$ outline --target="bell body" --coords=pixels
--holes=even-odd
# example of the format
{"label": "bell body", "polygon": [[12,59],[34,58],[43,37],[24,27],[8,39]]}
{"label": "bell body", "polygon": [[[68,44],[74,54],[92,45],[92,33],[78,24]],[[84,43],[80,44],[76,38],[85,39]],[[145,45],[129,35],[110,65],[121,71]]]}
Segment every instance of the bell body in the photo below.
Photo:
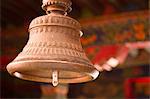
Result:
{"label": "bell body", "polygon": [[23,50],[12,62],[8,64],[7,69],[10,74],[22,79],[40,82],[45,82],[49,83],[52,82],[52,72],[57,70],[58,72],[58,77],[59,83],[77,83],[89,81],[94,79],[97,78],[97,77],[99,73],[94,67],[85,54],[82,48],[80,40],[80,24],[75,20],[69,17],[62,15],[52,14],[48,14],[50,15],[46,15],[35,18],[31,23],[29,28],[30,36],[29,34],[29,39],[26,45],[23,49]]}

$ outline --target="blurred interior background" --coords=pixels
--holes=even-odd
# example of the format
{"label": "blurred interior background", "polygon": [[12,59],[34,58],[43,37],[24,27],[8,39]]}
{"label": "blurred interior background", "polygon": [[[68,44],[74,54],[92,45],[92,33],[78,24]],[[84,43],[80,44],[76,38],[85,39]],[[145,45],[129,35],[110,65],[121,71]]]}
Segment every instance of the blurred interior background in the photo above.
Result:
{"label": "blurred interior background", "polygon": [[149,29],[148,0],[72,0],[73,4],[72,7],[73,9],[69,16],[75,18],[80,22],[82,26],[82,30],[84,34],[81,39],[82,44],[85,51],[90,60],[95,64],[104,65],[111,57],[119,57],[122,59],[122,63],[112,70],[102,72],[100,76],[94,81],[78,84],[71,84],[67,85],[63,84],[55,88],[50,84],[39,83],[21,80],[14,77],[10,76],[6,70],[6,66],[9,62],[13,60],[22,49],[26,43],[28,39],[28,26],[33,19],[46,13],[41,9],[42,1],[40,0],[1,0],[1,15],[0,19],[1,23],[1,47],[0,54],[1,64],[0,68],[1,76],[1,98],[37,98],[64,99],[68,98],[81,99],[86,99],[90,98],[99,99],[120,99],[124,98],[129,99],[133,98],[136,99],[147,99],[150,95],[150,80],[149,75],[150,53]]}

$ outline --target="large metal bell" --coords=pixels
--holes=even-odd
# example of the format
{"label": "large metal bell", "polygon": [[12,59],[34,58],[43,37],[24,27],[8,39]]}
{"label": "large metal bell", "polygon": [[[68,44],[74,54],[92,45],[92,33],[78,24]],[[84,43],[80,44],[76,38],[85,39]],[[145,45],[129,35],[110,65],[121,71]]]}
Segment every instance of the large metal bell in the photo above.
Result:
{"label": "large metal bell", "polygon": [[[7,69],[10,74],[22,79],[40,82],[45,82],[49,83],[54,81],[53,80],[57,81],[60,83],[77,83],[89,81],[95,79],[98,75],[99,72],[96,70],[85,54],[82,48],[80,40],[80,24],[75,20],[67,16],[59,14],[54,11],[53,12],[53,13],[35,18],[31,23],[29,27],[29,33],[30,31],[29,39],[26,45],[23,49],[23,50],[12,62],[8,64]],[[55,4],[51,2],[56,0],[46,0],[50,2],[51,3],[46,3],[44,7],[50,5]]]}

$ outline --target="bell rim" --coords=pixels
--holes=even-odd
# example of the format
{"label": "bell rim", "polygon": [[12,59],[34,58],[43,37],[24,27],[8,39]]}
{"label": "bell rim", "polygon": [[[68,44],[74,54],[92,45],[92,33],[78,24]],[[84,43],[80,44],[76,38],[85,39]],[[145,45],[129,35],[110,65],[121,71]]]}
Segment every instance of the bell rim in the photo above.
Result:
{"label": "bell rim", "polygon": [[[15,73],[13,73],[13,76],[17,77],[17,78],[25,80],[38,82],[45,83],[52,83],[52,79],[50,78],[43,78],[35,76],[26,75],[19,73],[20,76],[21,74],[22,77],[17,76],[18,74],[14,74],[17,73],[19,72],[15,72]],[[66,79],[59,79],[59,83],[81,83],[89,81],[94,80],[92,76],[87,74],[86,76],[78,78]]]}
{"label": "bell rim", "polygon": [[[61,66],[62,68],[60,68],[60,65],[58,68],[54,68],[47,66],[48,67],[44,69],[52,68],[50,69],[56,69],[68,71],[71,71],[79,73],[81,72],[85,74],[86,75],[81,77],[69,79],[59,79],[59,82],[62,83],[80,83],[89,81],[93,80],[97,78],[99,74],[99,70],[98,72],[93,66],[93,68],[89,66],[86,66],[85,68],[84,64],[76,63],[70,62],[60,61],[55,62],[50,60],[46,63],[42,60],[43,61],[39,60],[41,61],[37,60],[39,61],[31,60],[33,61],[26,61],[16,62],[12,62],[7,65],[7,70],[11,75],[21,79],[32,81],[39,82],[49,83],[53,81],[52,80],[51,78],[41,77],[30,75],[23,74],[23,71],[26,69],[26,70],[30,70],[31,68],[33,69],[34,67],[34,69],[39,67],[41,63],[42,64],[44,63],[46,64],[53,63],[51,64],[56,63],[56,64],[61,62]],[[74,70],[75,68],[72,70],[68,68],[66,68],[71,66],[69,66],[65,65],[67,66],[65,67],[63,66],[62,67],[62,63],[63,62],[63,64],[67,64],[69,63],[74,64],[72,65],[76,67],[76,70]],[[34,65],[36,61],[36,64],[39,64],[39,66],[36,66],[30,65],[34,63]],[[28,66],[24,64],[29,64],[29,66]],[[18,73],[20,72],[22,71],[22,73]],[[20,68],[18,69],[17,69],[18,67]],[[18,70],[21,69],[23,70]],[[42,65],[41,67],[43,67]],[[26,68],[24,69],[22,68]],[[21,76],[18,76],[19,75]]]}

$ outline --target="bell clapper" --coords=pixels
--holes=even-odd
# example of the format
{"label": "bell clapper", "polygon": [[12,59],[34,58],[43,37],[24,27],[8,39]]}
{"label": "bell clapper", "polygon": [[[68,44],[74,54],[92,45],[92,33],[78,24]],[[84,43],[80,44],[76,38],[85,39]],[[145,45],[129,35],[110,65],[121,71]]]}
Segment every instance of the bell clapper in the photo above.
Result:
{"label": "bell clapper", "polygon": [[53,86],[57,86],[59,82],[58,81],[58,71],[56,70],[55,69],[52,73],[52,82]]}

